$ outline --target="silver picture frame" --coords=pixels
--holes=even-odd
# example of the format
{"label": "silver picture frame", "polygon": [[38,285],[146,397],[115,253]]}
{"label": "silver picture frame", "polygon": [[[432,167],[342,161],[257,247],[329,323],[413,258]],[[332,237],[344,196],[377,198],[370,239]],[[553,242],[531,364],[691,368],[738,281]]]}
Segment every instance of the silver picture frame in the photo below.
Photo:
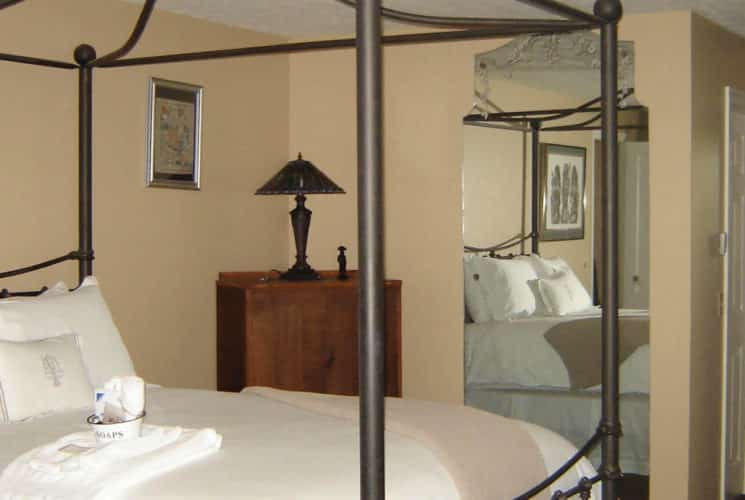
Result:
{"label": "silver picture frame", "polygon": [[540,221],[539,236],[541,241],[575,240],[584,239],[585,233],[586,198],[585,188],[586,180],[586,148],[546,143],[540,143],[540,184],[541,192],[539,208]]}
{"label": "silver picture frame", "polygon": [[148,107],[146,181],[147,187],[163,187],[196,190],[200,190],[201,143],[203,87],[191,84],[152,77],[148,83]]}

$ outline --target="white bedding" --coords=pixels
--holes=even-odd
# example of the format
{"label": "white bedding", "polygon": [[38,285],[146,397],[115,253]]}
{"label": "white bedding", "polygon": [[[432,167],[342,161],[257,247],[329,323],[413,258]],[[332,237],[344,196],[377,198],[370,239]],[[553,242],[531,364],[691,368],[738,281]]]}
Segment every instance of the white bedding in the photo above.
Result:
{"label": "white bedding", "polygon": [[[559,316],[534,316],[503,321],[492,321],[484,323],[470,323],[465,325],[465,368],[466,386],[482,384],[495,384],[508,388],[570,388],[569,374],[561,358],[543,336],[555,324],[580,318],[600,317],[601,309],[594,307],[583,312]],[[622,393],[649,393],[649,346],[643,346],[631,355],[620,367],[620,389]],[[638,310],[621,310],[619,316],[646,316],[648,311]]]}
{"label": "white bedding", "polygon": [[[465,400],[467,405],[512,418],[527,420],[553,431],[565,437],[576,447],[582,446],[596,430],[601,416],[601,402],[596,394],[580,390],[566,390],[508,389],[483,385],[473,385],[466,389]],[[648,475],[649,471],[649,397],[645,394],[626,393],[620,396],[620,416],[624,433],[620,441],[619,462],[622,470],[627,473]],[[591,462],[597,466],[600,462],[600,446],[590,456]]]}
{"label": "white bedding", "polygon": [[[594,432],[600,419],[599,385],[586,390],[570,390],[569,374],[560,356],[543,336],[555,324],[576,319],[601,316],[601,309],[594,307],[585,311],[564,316],[535,316],[505,321],[465,324],[465,350],[466,404],[504,416],[526,420],[548,428],[565,437],[576,446],[582,446]],[[635,350],[620,366],[621,417],[624,433],[621,443],[621,468],[626,472],[648,475],[649,439],[649,345],[644,345]],[[647,310],[621,310],[619,316],[647,316]]]}
{"label": "white bedding", "polygon": [[[148,392],[148,422],[153,424],[176,425],[193,428],[214,427],[223,437],[223,449],[203,460],[144,483],[128,491],[125,497],[134,499],[159,498],[324,499],[351,499],[359,497],[358,432],[357,423],[310,413],[272,400],[251,395],[177,389],[150,388]],[[455,500],[459,497],[452,479],[431,451],[412,439],[390,432],[386,432],[386,494],[389,499]],[[32,448],[52,441],[67,433],[85,430],[86,411],[71,411],[37,418],[30,421],[0,425],[0,467],[3,468],[17,456]],[[544,429],[522,424],[537,443],[548,469],[553,470],[575,451],[564,439]],[[565,480],[556,486],[565,489],[574,485],[579,477],[593,475],[593,470],[586,461],[565,475]]]}

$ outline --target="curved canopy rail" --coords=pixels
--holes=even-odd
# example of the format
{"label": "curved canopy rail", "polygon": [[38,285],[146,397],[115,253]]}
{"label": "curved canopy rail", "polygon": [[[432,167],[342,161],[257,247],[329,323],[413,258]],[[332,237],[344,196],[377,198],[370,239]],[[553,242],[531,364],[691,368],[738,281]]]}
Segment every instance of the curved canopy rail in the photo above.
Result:
{"label": "curved canopy rail", "polygon": [[[147,24],[156,0],[146,0],[133,32],[121,48],[98,59],[92,46],[82,45],[76,48],[74,58],[77,64],[1,53],[0,60],[58,68],[79,70],[79,249],[58,260],[79,259],[79,280],[92,273],[92,74],[94,68],[154,64],[315,50],[325,50],[357,46],[358,137],[358,244],[360,251],[360,434],[361,498],[365,500],[384,499],[383,297],[382,94],[382,45],[496,38],[539,33],[556,34],[584,29],[601,28],[600,48],[602,87],[604,188],[606,193],[603,213],[604,227],[604,278],[602,412],[598,432],[602,441],[602,463],[597,477],[584,480],[568,494],[586,495],[593,482],[603,480],[603,495],[607,498],[616,498],[616,481],[621,475],[618,463],[618,441],[621,431],[618,412],[617,184],[617,25],[622,15],[621,0],[596,0],[592,14],[552,0],[516,0],[548,13],[560,16],[560,20],[508,20],[427,16],[384,8],[379,0],[337,0],[356,9],[356,38],[294,43],[138,58],[122,59],[136,44]],[[382,36],[382,17],[431,26],[456,28],[456,30],[408,35]],[[549,485],[545,481],[520,499],[537,494]],[[24,0],[0,0],[0,9],[17,4]]]}
{"label": "curved canopy rail", "polygon": [[503,241],[488,247],[464,246],[464,251],[467,253],[487,253],[492,257],[496,256],[496,253],[505,250],[512,248],[521,244],[532,237],[533,234],[523,235],[523,233],[519,233]]}

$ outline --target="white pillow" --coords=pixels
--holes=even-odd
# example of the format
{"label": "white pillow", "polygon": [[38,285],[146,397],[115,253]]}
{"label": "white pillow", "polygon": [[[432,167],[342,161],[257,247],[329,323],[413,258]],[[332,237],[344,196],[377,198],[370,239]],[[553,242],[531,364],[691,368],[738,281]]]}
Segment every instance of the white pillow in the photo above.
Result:
{"label": "white pillow", "polygon": [[532,267],[538,278],[547,278],[555,276],[559,271],[555,263],[536,254],[532,254],[527,256],[519,256],[515,258],[521,260],[528,262]]}
{"label": "white pillow", "polygon": [[550,266],[553,269],[554,273],[559,273],[568,271],[572,271],[571,267],[565,260],[558,256],[552,257],[545,257],[547,258],[540,257],[546,265]]}
{"label": "white pillow", "polygon": [[[530,263],[539,279],[555,278],[563,274],[567,274],[574,278],[570,280],[582,284],[579,279],[566,261],[560,257],[551,257],[545,258],[536,254],[532,254],[528,256],[517,257]],[[536,301],[536,306],[535,315],[554,315],[549,308],[544,302],[542,295],[538,287],[538,281],[534,280],[528,282]]]}
{"label": "white pillow", "polygon": [[40,307],[31,305],[39,303],[39,296],[32,300],[28,298],[17,301],[0,301],[0,340],[21,342],[31,340],[37,340],[74,332],[62,318]]}
{"label": "white pillow", "polygon": [[[557,274],[557,270],[553,264],[535,253],[528,255],[523,255],[515,257],[515,259],[524,261],[529,263],[533,269],[538,279],[553,277]],[[534,315],[539,316],[545,316],[550,314],[543,300],[538,287],[538,280],[534,279],[528,281],[528,285],[533,294],[536,305]]]}
{"label": "white pillow", "polygon": [[[496,270],[497,280],[496,287],[492,290],[488,290],[488,300],[493,318],[499,320],[528,316],[534,314],[536,307],[535,298],[527,282],[538,278],[530,264],[519,260],[505,259],[489,259],[490,263]],[[491,285],[493,282],[487,280],[486,284]]]}
{"label": "white pillow", "polygon": [[521,260],[514,260],[473,257],[467,266],[466,286],[468,309],[474,322],[478,323],[493,320],[503,320],[530,315],[534,313],[536,305],[534,296],[528,285],[528,281],[536,279],[536,275],[529,263]]}
{"label": "white pillow", "polygon": [[476,323],[488,322],[491,318],[490,311],[487,305],[486,299],[486,295],[480,282],[483,269],[480,261],[485,259],[477,255],[467,253],[464,257],[464,289],[466,313],[467,317],[472,321]]}
{"label": "white pillow", "polygon": [[533,294],[536,306],[534,313],[535,316],[550,316],[551,314],[543,299],[538,285],[540,278],[539,279],[529,280],[527,283],[530,289]]}
{"label": "white pillow", "polygon": [[0,419],[6,422],[12,422],[54,411],[81,408],[92,405],[92,389],[87,377],[76,335],[64,335],[42,340],[23,342],[0,341]]}
{"label": "white pillow", "polygon": [[59,281],[44,291],[41,295],[45,296],[52,295],[61,295],[71,293],[68,287],[64,281]]}
{"label": "white pillow", "polygon": [[12,302],[0,302],[0,340],[36,340],[73,332],[79,335],[83,360],[88,372],[91,383],[96,387],[102,387],[104,383],[114,376],[135,375],[134,367],[101,293],[95,278],[88,276],[77,290],[64,294],[45,294],[32,301]]}
{"label": "white pillow", "polygon": [[548,257],[543,257],[537,254],[532,254],[515,258],[528,261],[534,269],[539,278],[553,277],[557,274],[562,272],[571,271],[571,266],[562,258],[558,256]]}
{"label": "white pillow", "polygon": [[538,289],[543,301],[548,311],[551,315],[562,316],[570,313],[579,312],[592,307],[592,300],[588,293],[580,281],[572,272],[564,272],[552,278],[537,279]]}

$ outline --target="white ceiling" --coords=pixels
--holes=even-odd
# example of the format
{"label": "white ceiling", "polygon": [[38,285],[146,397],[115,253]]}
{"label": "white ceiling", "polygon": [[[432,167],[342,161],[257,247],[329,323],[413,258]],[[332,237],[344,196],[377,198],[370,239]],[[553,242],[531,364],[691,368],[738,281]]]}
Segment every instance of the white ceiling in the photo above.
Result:
{"label": "white ceiling", "polygon": [[[231,25],[244,27],[252,30],[281,35],[291,38],[307,38],[344,35],[354,33],[354,14],[352,9],[333,0],[158,0],[157,8]],[[494,17],[500,18],[517,17],[548,17],[540,11],[514,0],[383,0],[384,6],[423,14]],[[693,10],[745,38],[745,0],[622,0],[626,13],[668,10]],[[564,0],[569,4],[587,11],[591,11],[594,0]],[[388,22],[386,29],[400,31],[400,27]],[[143,3],[143,0],[127,0],[136,3]]]}

